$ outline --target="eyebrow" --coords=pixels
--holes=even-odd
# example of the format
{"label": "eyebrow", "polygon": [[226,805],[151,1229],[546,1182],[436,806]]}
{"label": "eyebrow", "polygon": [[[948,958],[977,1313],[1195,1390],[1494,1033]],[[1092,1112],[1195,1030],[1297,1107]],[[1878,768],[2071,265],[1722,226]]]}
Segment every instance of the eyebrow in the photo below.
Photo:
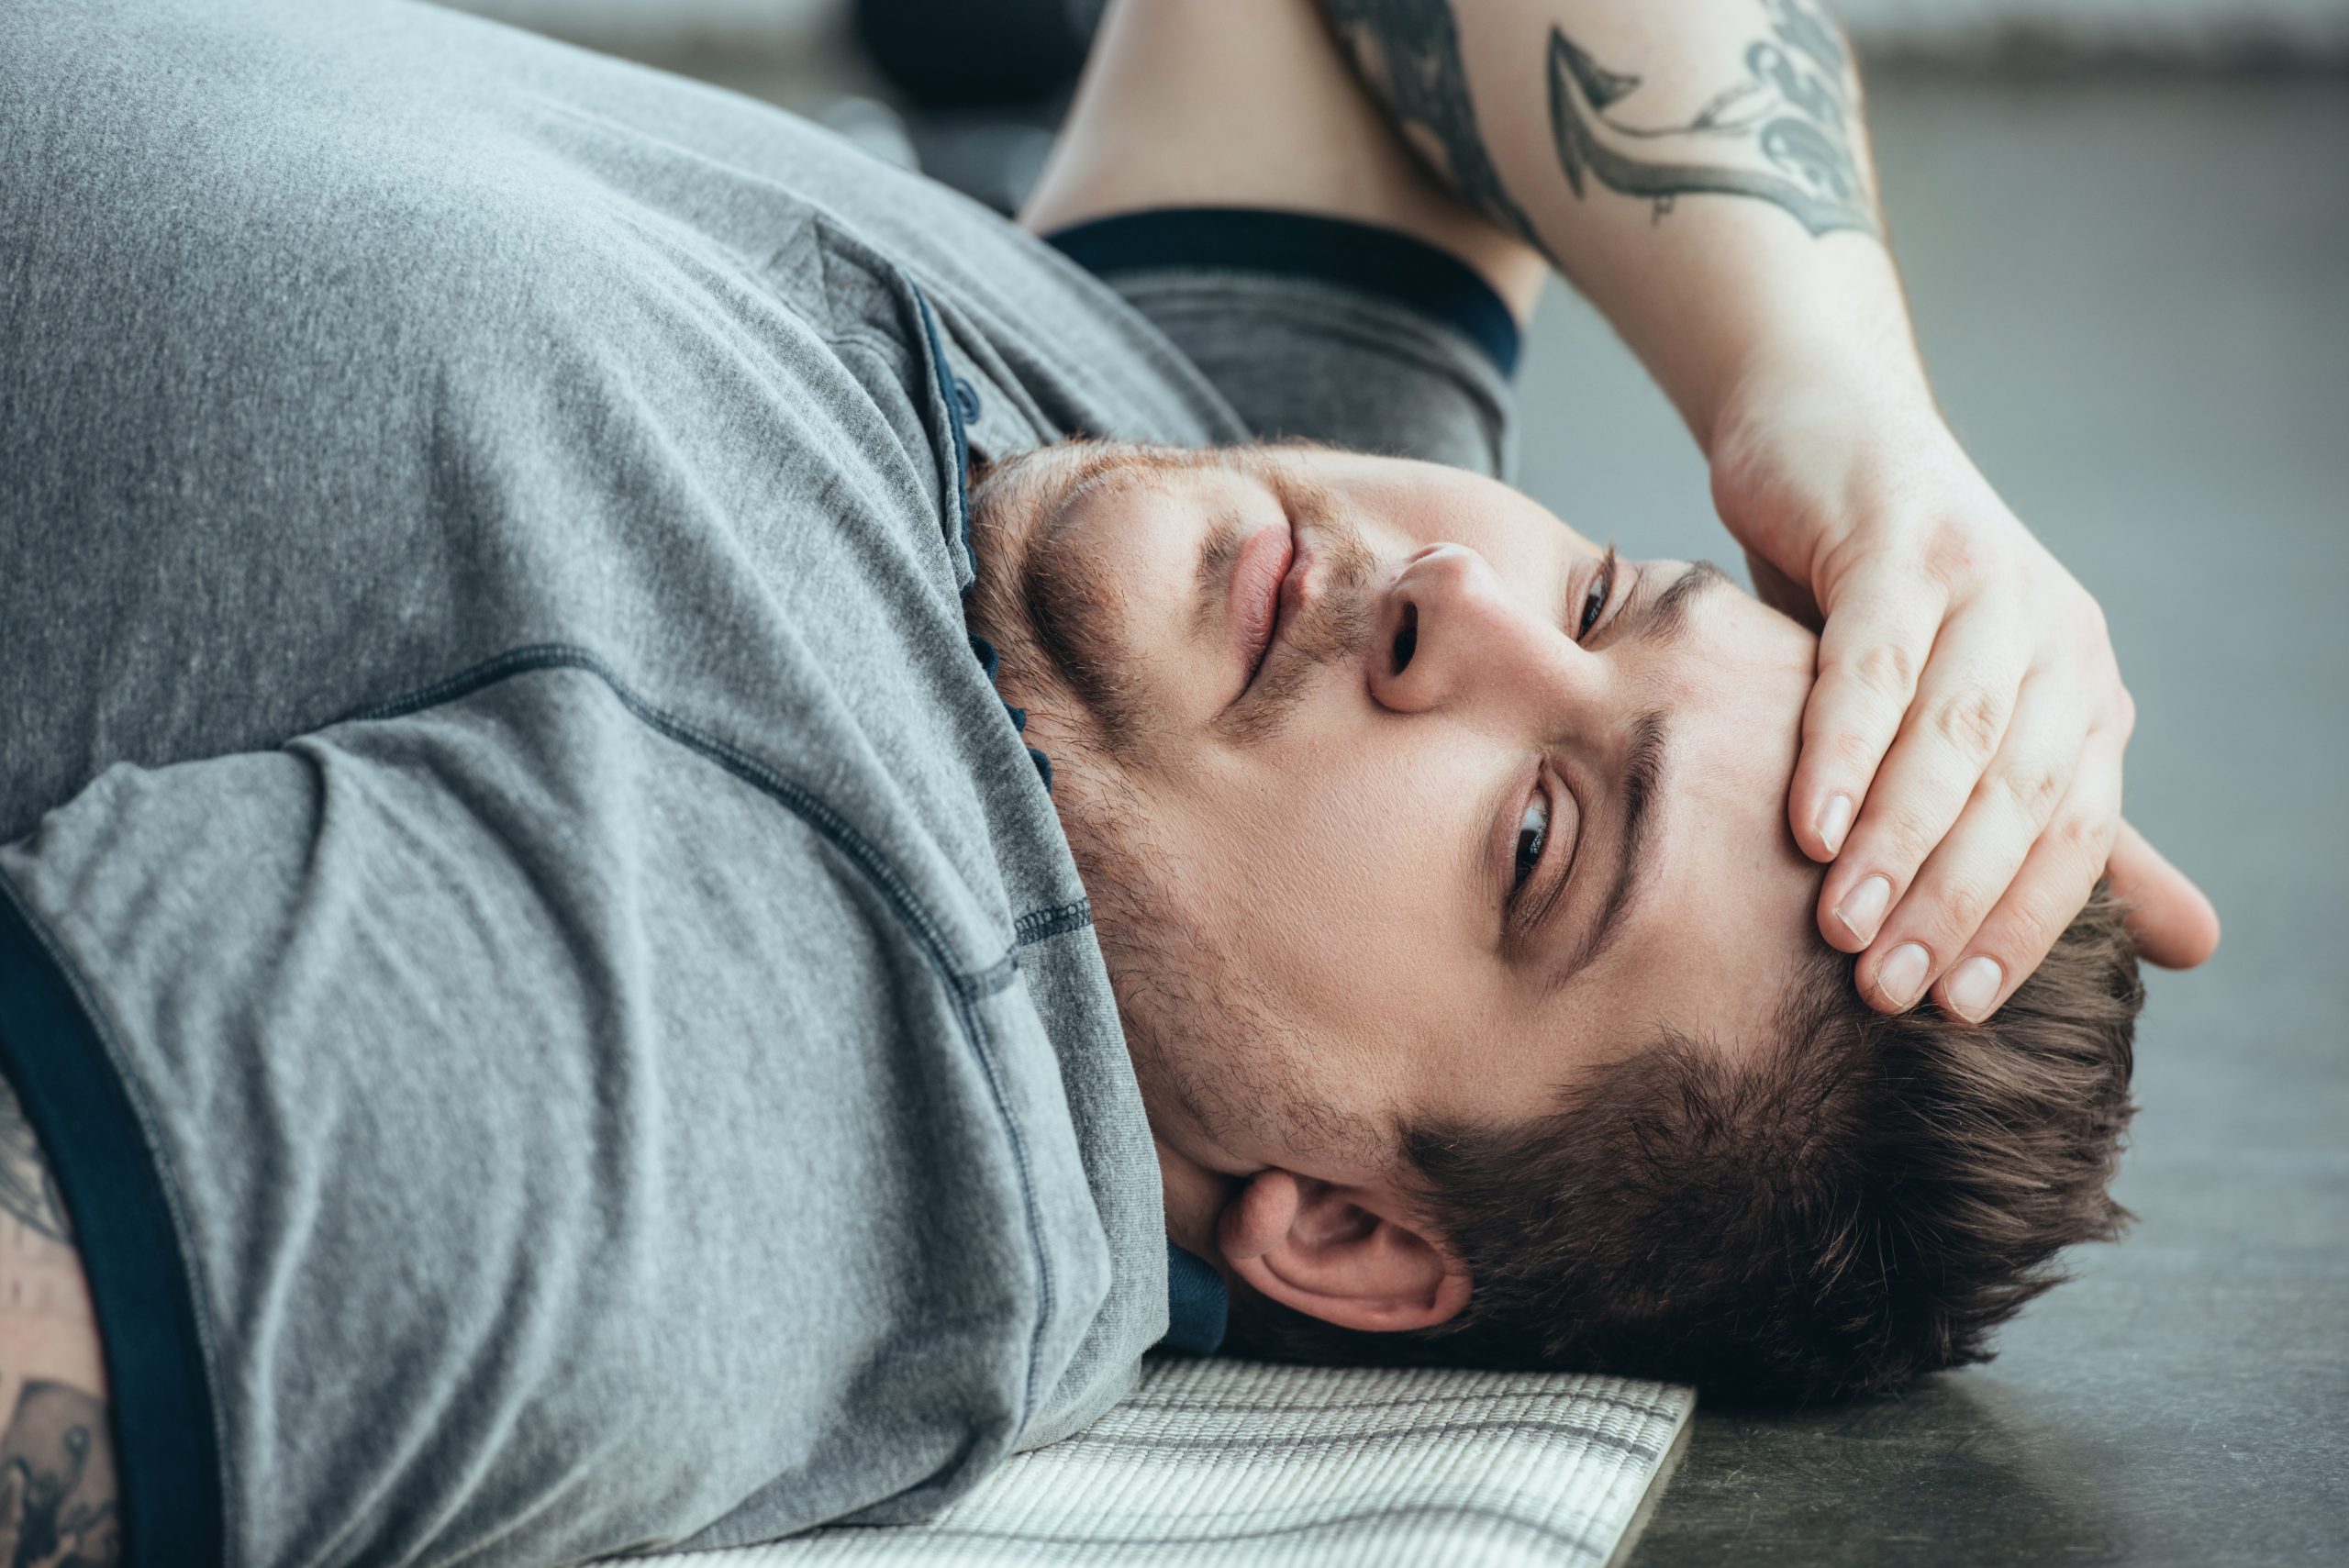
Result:
{"label": "eyebrow", "polygon": [[1691,605],[1699,595],[1710,589],[1731,584],[1726,573],[1711,562],[1694,562],[1663,589],[1642,612],[1641,623],[1631,634],[1636,639],[1668,646],[1678,642],[1685,635]]}
{"label": "eyebrow", "polygon": [[[1652,851],[1656,821],[1653,806],[1665,782],[1670,723],[1664,709],[1650,709],[1635,719],[1620,784],[1620,811],[1617,862],[1605,898],[1586,934],[1554,969],[1550,984],[1553,990],[1603,955],[1621,935],[1630,910],[1653,877],[1655,858]],[[1691,605],[1706,591],[1731,583],[1725,573],[1710,562],[1698,562],[1687,568],[1641,611],[1641,624],[1631,633],[1634,639],[1669,646],[1685,636]]]}
{"label": "eyebrow", "polygon": [[1635,721],[1631,741],[1626,749],[1620,795],[1620,836],[1616,866],[1602,906],[1585,936],[1553,972],[1553,990],[1603,955],[1621,934],[1626,916],[1651,876],[1655,857],[1650,852],[1656,821],[1653,806],[1664,779],[1669,728],[1665,713],[1651,709]]}

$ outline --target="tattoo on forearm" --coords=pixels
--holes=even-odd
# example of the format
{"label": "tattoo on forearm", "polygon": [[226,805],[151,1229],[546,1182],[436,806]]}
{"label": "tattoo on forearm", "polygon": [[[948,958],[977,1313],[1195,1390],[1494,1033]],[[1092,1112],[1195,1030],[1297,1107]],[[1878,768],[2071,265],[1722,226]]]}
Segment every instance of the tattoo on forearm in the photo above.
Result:
{"label": "tattoo on forearm", "polygon": [[104,1406],[87,1392],[54,1382],[33,1381],[26,1383],[5,1432],[0,1432],[0,1564],[7,1568],[114,1568],[121,1559],[117,1482]]}
{"label": "tattoo on forearm", "polygon": [[1324,12],[1366,84],[1394,117],[1417,153],[1432,165],[1462,198],[1508,230],[1547,251],[1534,226],[1506,189],[1476,125],[1455,18],[1447,0],[1323,0]]}
{"label": "tattoo on forearm", "polygon": [[[1840,229],[1878,232],[1873,198],[1855,150],[1858,118],[1855,80],[1846,45],[1816,0],[1757,0],[1765,29],[1741,52],[1741,73],[1684,121],[1642,125],[1625,116],[1643,78],[1604,64],[1553,25],[1544,60],[1553,143],[1568,186],[1578,199],[1588,197],[1592,183],[1650,203],[1659,220],[1684,195],[1720,195],[1765,200],[1787,211],[1815,236]],[[1462,197],[1509,230],[1549,252],[1524,208],[1506,186],[1477,128],[1456,21],[1448,0],[1321,0],[1328,17],[1365,83],[1388,109],[1415,148]]]}
{"label": "tattoo on forearm", "polygon": [[[1744,76],[1718,93],[1685,123],[1643,128],[1627,124],[1612,112],[1640,88],[1640,77],[1609,71],[1553,27],[1549,50],[1550,118],[1560,163],[1577,197],[1586,194],[1585,173],[1621,194],[1651,199],[1659,218],[1683,195],[1712,194],[1748,196],[1770,202],[1788,211],[1815,236],[1841,228],[1876,233],[1873,205],[1852,145],[1857,114],[1848,54],[1833,26],[1807,0],[1761,0],[1770,34],[1749,44],[1743,55]],[[1768,167],[1725,162],[1712,148],[1751,147]]]}
{"label": "tattoo on forearm", "polygon": [[5,1079],[0,1077],[0,1209],[50,1240],[72,1245],[72,1231],[49,1164],[15,1094]]}

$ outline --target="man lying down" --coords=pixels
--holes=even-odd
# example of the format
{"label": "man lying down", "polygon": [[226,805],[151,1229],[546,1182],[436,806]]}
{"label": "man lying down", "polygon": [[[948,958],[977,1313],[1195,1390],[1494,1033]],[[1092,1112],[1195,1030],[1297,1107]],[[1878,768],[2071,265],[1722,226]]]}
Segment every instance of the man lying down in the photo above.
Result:
{"label": "man lying down", "polygon": [[[538,1564],[920,1517],[1118,1400],[1149,1349],[1617,1370],[1776,1396],[1826,1397],[1976,1360],[2068,1242],[2111,1234],[2140,952],[2190,963],[2216,941],[2207,904],[2117,817],[2128,707],[2096,607],[1967,466],[1925,395],[1878,228],[1842,45],[1803,0],[1130,3],[1112,11],[1027,233],[763,105],[421,6],[41,1],[12,6],[0,67],[0,1555],[14,1562]],[[1726,518],[1784,615],[1707,568],[1600,547],[1502,484],[1518,325],[1553,261],[1609,313],[1689,418]]]}

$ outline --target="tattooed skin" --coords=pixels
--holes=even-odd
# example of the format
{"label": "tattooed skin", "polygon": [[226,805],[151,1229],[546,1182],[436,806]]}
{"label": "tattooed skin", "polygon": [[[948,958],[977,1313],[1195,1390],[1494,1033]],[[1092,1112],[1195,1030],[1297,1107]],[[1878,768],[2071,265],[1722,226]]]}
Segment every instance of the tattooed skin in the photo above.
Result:
{"label": "tattooed skin", "polygon": [[53,1240],[72,1244],[72,1234],[50,1170],[32,1130],[13,1091],[0,1082],[0,1208]]}
{"label": "tattooed skin", "polygon": [[[1831,25],[1804,0],[1762,0],[1770,35],[1749,45],[1743,55],[1745,76],[1717,94],[1685,123],[1643,128],[1629,124],[1610,112],[1637,91],[1642,78],[1608,70],[1553,27],[1549,55],[1550,117],[1561,166],[1578,198],[1585,194],[1586,173],[1620,194],[1652,199],[1659,218],[1683,195],[1713,194],[1759,198],[1786,209],[1815,236],[1841,228],[1877,233],[1873,205],[1850,139],[1855,114],[1848,55]],[[1709,153],[1740,144],[1759,152],[1768,167],[1732,164]]]}
{"label": "tattooed skin", "polygon": [[1434,164],[1456,194],[1502,226],[1547,252],[1533,225],[1506,189],[1477,127],[1454,17],[1447,0],[1323,0],[1323,10],[1369,87],[1406,131],[1419,155]]}
{"label": "tattooed skin", "polygon": [[27,1382],[5,1434],[0,1434],[0,1562],[10,1568],[112,1568],[120,1562],[120,1533],[110,1445],[104,1439],[106,1412],[99,1401],[83,1391],[52,1382]]}
{"label": "tattooed skin", "polygon": [[97,1394],[56,1376],[54,1368],[78,1364],[74,1351],[59,1351],[60,1336],[95,1335],[78,1256],[47,1158],[9,1084],[0,1078],[0,1409],[8,1412],[0,1431],[0,1568],[112,1568],[122,1561],[117,1480],[106,1405]]}
{"label": "tattooed skin", "polygon": [[[1759,199],[1784,208],[1815,236],[1842,228],[1876,234],[1876,208],[1853,143],[1857,122],[1855,80],[1842,38],[1814,0],[1756,0],[1763,30],[1741,53],[1742,71],[1685,121],[1643,125],[1624,114],[1643,78],[1603,64],[1553,25],[1545,59],[1552,136],[1562,172],[1576,198],[1586,198],[1593,183],[1651,203],[1659,220],[1683,195],[1717,195]],[[1477,128],[1455,17],[1448,0],[1323,0],[1323,8],[1365,83],[1457,193],[1497,222],[1549,253],[1521,206],[1506,188]]]}

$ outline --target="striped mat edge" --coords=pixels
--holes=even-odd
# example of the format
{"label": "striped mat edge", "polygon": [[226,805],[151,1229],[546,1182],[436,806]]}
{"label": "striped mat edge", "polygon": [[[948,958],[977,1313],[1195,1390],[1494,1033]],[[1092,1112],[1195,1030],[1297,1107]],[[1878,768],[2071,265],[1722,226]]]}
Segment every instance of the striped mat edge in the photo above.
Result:
{"label": "striped mat edge", "polygon": [[1691,1388],[1595,1375],[1407,1369],[1294,1367],[1225,1359],[1147,1361],[1138,1391],[1091,1426],[1058,1443],[1015,1457],[932,1521],[903,1527],[833,1527],[767,1545],[626,1559],[645,1568],[1017,1568],[1050,1562],[1182,1568],[1598,1568],[1622,1561],[1684,1440],[1696,1400]]}

